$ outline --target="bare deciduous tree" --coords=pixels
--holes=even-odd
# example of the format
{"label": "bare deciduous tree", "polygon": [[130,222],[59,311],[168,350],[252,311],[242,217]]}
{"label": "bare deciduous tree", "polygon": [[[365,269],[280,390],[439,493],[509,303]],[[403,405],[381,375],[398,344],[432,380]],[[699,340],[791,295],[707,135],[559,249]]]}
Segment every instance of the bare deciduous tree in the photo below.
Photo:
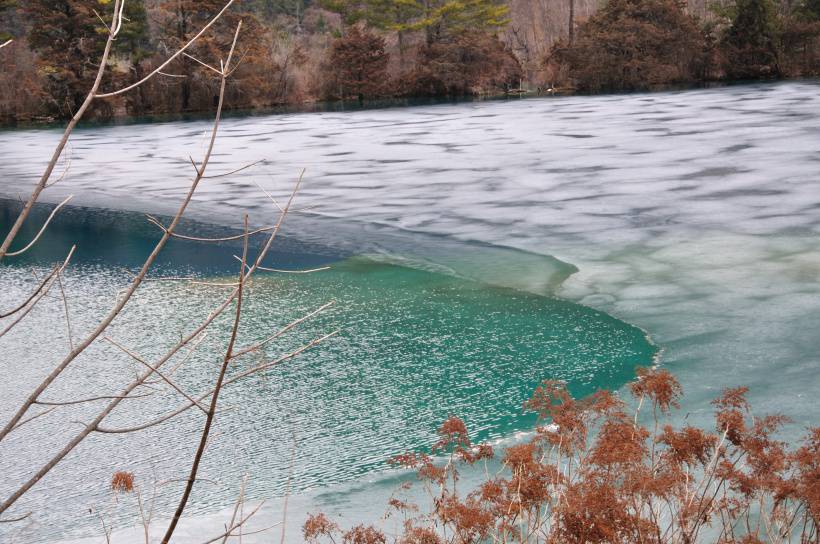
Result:
{"label": "bare deciduous tree", "polygon": [[[69,265],[75,248],[42,279],[31,293],[22,300],[10,303],[8,310],[0,310],[0,338],[22,322],[40,300],[57,284],[62,297],[69,337],[69,353],[44,377],[0,430],[0,442],[31,422],[64,407],[105,401],[104,406],[59,450],[33,469],[33,473],[25,480],[14,484],[14,490],[6,497],[0,497],[0,515],[6,513],[34,486],[82,442],[93,433],[123,434],[159,425],[196,406],[205,416],[205,422],[184,491],[163,539],[164,544],[170,540],[189,500],[217,410],[219,395],[224,387],[291,359],[333,336],[335,332],[317,338],[272,360],[259,362],[250,368],[235,369],[229,364],[246,354],[259,352],[260,348],[331,306],[327,304],[246,347],[236,346],[246,288],[255,273],[276,270],[261,266],[290,211],[302,180],[300,176],[286,204],[282,207],[267,193],[276,206],[279,216],[275,225],[249,231],[247,215],[242,236],[207,239],[182,235],[176,231],[200,183],[206,178],[227,176],[252,166],[247,165],[228,173],[211,176],[205,175],[218,137],[227,81],[239,64],[234,60],[242,25],[241,21],[237,26],[230,49],[225,59],[219,59],[218,68],[200,59],[193,59],[218,75],[220,83],[219,101],[206,152],[198,164],[191,159],[195,173],[188,189],[170,223],[166,225],[149,215],[149,221],[161,229],[160,238],[127,287],[115,300],[112,308],[84,338],[73,340],[62,275]],[[160,252],[173,237],[207,244],[238,238],[244,242],[237,282],[217,285],[230,288],[230,292],[215,308],[157,360],[151,361],[106,334],[111,323],[117,318],[145,281]],[[116,91],[100,92],[100,84],[107,66],[112,45],[126,22],[123,16],[126,0],[115,0],[106,42],[95,80],[82,105],[68,124],[44,172],[0,246],[0,260],[23,254],[36,244],[60,209],[70,201],[70,196],[55,207],[34,238],[20,250],[11,251],[12,245],[42,192],[54,183],[50,180],[76,126],[92,102],[131,91],[155,76],[164,75],[162,70],[180,55],[191,56],[186,52],[236,1],[228,0],[222,9],[188,42],[151,73],[137,83]],[[57,402],[45,400],[42,395],[68,367],[93,344],[104,339],[144,367],[131,381],[114,394],[90,396],[77,390],[77,398]],[[190,395],[173,380],[173,375],[200,345],[208,329],[218,317],[230,308],[234,308],[234,319],[230,337],[219,372],[212,387]],[[105,425],[106,419],[123,401],[147,397],[158,384],[168,387],[186,401],[181,406],[149,422],[135,424],[128,428],[112,428]],[[247,515],[234,515],[225,532],[208,542],[226,541],[256,513],[256,509]],[[264,233],[267,237],[255,256],[250,256],[249,237]],[[148,529],[153,513],[153,500],[149,514],[145,513],[140,495],[140,512],[147,539]],[[164,367],[187,347],[188,353],[167,373]],[[1,523],[17,522],[28,518],[30,513],[0,518]],[[244,499],[241,490],[237,509]],[[109,530],[102,519],[107,538]]]}

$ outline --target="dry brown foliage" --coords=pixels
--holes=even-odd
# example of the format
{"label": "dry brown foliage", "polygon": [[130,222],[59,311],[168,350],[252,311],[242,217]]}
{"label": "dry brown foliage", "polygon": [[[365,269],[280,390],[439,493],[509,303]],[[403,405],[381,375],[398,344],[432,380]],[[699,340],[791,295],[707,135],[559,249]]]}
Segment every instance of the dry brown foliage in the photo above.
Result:
{"label": "dry brown foliage", "polygon": [[387,71],[389,57],[385,50],[386,44],[384,38],[358,26],[352,26],[345,35],[335,40],[331,46],[328,55],[327,70],[329,75],[323,95],[329,98],[345,99],[353,97],[361,100],[383,96],[390,94],[390,79]]}
{"label": "dry brown foliage", "polygon": [[129,493],[133,491],[134,487],[134,477],[133,473],[124,471],[117,471],[112,476],[111,485],[111,489],[116,492],[122,492]]}
{"label": "dry brown foliage", "polygon": [[324,536],[328,537],[339,531],[339,525],[327,518],[323,512],[315,515],[309,514],[307,519],[302,528],[304,537],[307,542],[316,542],[320,537]]}
{"label": "dry brown foliage", "polygon": [[[472,444],[464,421],[451,416],[441,427],[430,454],[411,452],[392,458],[392,463],[415,471],[430,497],[431,510],[418,515],[419,507],[393,498],[390,507],[405,514],[403,529],[395,541],[404,544],[462,544],[486,542],[525,542],[559,544],[670,543],[718,542],[725,544],[772,542],[807,544],[818,540],[817,521],[820,508],[820,428],[811,429],[804,442],[792,450],[775,437],[787,420],[780,416],[753,417],[744,388],[727,389],[714,401],[716,429],[713,433],[687,425],[678,428],[663,421],[682,397],[682,387],[670,372],[662,369],[638,369],[638,379],[627,388],[635,399],[635,413],[628,413],[626,403],[611,393],[602,391],[583,399],[574,399],[562,382],[547,380],[538,387],[524,409],[538,413],[539,424],[533,439],[507,448],[500,459],[502,468],[473,490],[461,491],[456,487],[462,468],[493,456],[490,446]],[[341,532],[335,524],[318,524],[314,516],[305,527],[305,535],[330,537]],[[639,413],[647,403],[653,410],[645,418]],[[647,418],[655,431],[640,422]]]}
{"label": "dry brown foliage", "polygon": [[571,45],[561,41],[555,45],[548,62],[558,66],[566,67],[571,83],[580,90],[588,91],[645,89],[658,85],[698,81],[704,78],[708,65],[708,40],[698,21],[686,12],[683,5],[675,0],[612,0],[578,29],[576,41]]}
{"label": "dry brown foliage", "polygon": [[464,32],[447,41],[442,41],[422,46],[418,53],[418,60],[413,69],[402,78],[399,93],[409,95],[436,96],[446,96],[477,95],[502,92],[518,87],[523,76],[520,64],[514,55],[494,36],[478,32]]}

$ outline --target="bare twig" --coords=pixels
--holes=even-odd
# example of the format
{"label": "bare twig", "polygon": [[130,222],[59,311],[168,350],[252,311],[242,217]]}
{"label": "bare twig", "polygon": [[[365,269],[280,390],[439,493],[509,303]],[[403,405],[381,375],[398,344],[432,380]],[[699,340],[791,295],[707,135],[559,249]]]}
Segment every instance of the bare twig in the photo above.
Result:
{"label": "bare twig", "polygon": [[[236,341],[241,315],[246,273],[245,266],[248,250],[248,216],[245,214],[244,227],[245,234],[243,248],[243,257],[239,273],[239,283],[235,316],[230,338],[211,399],[210,406],[206,414],[206,419],[199,445],[192,464],[189,478],[171,522],[162,540],[162,544],[168,544],[185,509],[195,482],[201,460],[208,442],[209,433],[216,413],[219,394],[221,390]],[[242,25],[241,20],[237,26],[232,45],[225,64],[229,69]],[[220,102],[219,107],[221,108],[227,80],[225,71],[223,67],[221,82]]]}
{"label": "bare twig", "polygon": [[21,516],[14,518],[12,518],[0,519],[0,523],[14,523],[22,521],[28,518],[32,515],[32,511],[27,513]]}
{"label": "bare twig", "polygon": [[123,346],[108,336],[105,336],[104,339],[125,353],[138,362],[145,366],[160,377],[164,381],[180,394],[188,400],[195,403],[198,408],[207,414],[207,410],[186,393],[169,378],[137,354],[134,352]]}
{"label": "bare twig", "polygon": [[53,407],[33,415],[18,422],[15,426],[11,431],[17,430],[21,427],[30,422],[48,414],[57,408],[57,406],[53,406]]}
{"label": "bare twig", "polygon": [[43,290],[52,278],[56,277],[57,273],[59,269],[59,265],[55,265],[55,266],[51,273],[44,277],[34,291],[22,302],[10,310],[0,313],[0,320],[13,315],[27,307],[30,302],[36,298],[39,293]]}
{"label": "bare twig", "polygon": [[68,303],[63,284],[62,280],[62,276],[58,269],[56,276],[57,280],[60,290],[64,308],[66,321],[67,332],[69,344],[69,347],[72,351],[74,348],[73,338]]}
{"label": "bare twig", "polygon": [[10,316],[25,309],[24,313],[0,333],[0,338],[5,334],[29,312],[50,289],[53,284],[53,279],[57,274],[61,274],[68,264],[77,246],[72,246],[65,260],[60,265],[56,265],[52,272],[44,278],[35,290],[25,301],[10,311],[0,314],[0,319]]}
{"label": "bare twig", "polygon": [[234,4],[236,0],[228,0],[224,7],[192,38],[181,48],[179,49],[157,68],[139,81],[120,90],[99,94],[97,94],[95,89],[95,98],[107,98],[123,94],[143,84],[158,74],[173,61],[187,50],[203,35],[211,28],[216,21],[220,19],[225,12]]}
{"label": "bare twig", "polygon": [[14,256],[18,256],[24,253],[34,246],[45,231],[57,212],[74,197],[70,195],[54,208],[44,224],[43,225],[40,230],[31,242],[23,248],[14,252],[7,252],[6,255],[10,257]]}
{"label": "bare twig", "polygon": [[67,175],[70,170],[72,162],[72,156],[71,149],[72,148],[68,147],[66,157],[64,161],[65,163],[65,167],[63,171],[59,177],[55,180],[46,184],[46,188],[52,187],[61,181],[66,178]]}
{"label": "bare twig", "polygon": [[105,21],[96,9],[92,9],[92,11],[100,22],[106,29],[110,34],[112,32],[111,28]]}
{"label": "bare twig", "polygon": [[180,362],[175,365],[171,369],[167,374],[168,376],[172,376],[178,369],[188,361],[194,352],[202,342],[207,337],[207,333],[203,333],[200,337],[193,345],[188,352],[183,358]]}
{"label": "bare twig", "polygon": [[324,271],[331,269],[330,265],[320,268],[301,270],[294,270],[278,269],[263,267],[258,267],[259,270],[263,271],[279,273],[290,274],[309,274]]}
{"label": "bare twig", "polygon": [[[211,544],[224,538],[233,536],[233,532],[239,528],[244,526],[261,508],[265,502],[263,501],[247,515],[242,518],[232,527],[231,527],[223,533],[203,543],[204,544]],[[278,525],[278,523],[271,526],[261,529],[245,533],[247,535],[256,534],[270,530]]]}
{"label": "bare twig", "polygon": [[[231,384],[241,379],[268,369],[281,363],[294,358],[308,350],[320,344],[326,340],[339,334],[341,331],[335,331],[314,340],[289,353],[271,361],[263,363],[241,372],[224,381],[223,387]],[[189,402],[166,414],[144,424],[125,428],[112,428],[101,426],[97,426],[94,431],[105,434],[123,434],[143,430],[163,423],[175,417],[193,407],[195,405]],[[214,390],[212,389],[198,397],[198,401],[202,401],[212,394]]]}
{"label": "bare twig", "polygon": [[[259,266],[256,268],[261,271],[289,274],[308,274],[328,270],[332,268],[330,266],[326,266],[312,269],[298,270],[278,269]],[[234,255],[235,259],[239,260],[238,256]]]}
{"label": "bare twig", "polygon": [[259,160],[252,163],[246,165],[237,169],[223,174],[219,174],[210,176],[205,176],[204,179],[214,179],[218,178],[227,177],[251,168],[256,165],[264,162],[264,158],[263,160]]}
{"label": "bare twig", "polygon": [[183,52],[183,56],[184,56],[196,62],[197,63],[221,76],[222,72],[202,61],[191,55],[187,53]]}
{"label": "bare twig", "polygon": [[71,401],[46,401],[38,400],[36,404],[46,406],[56,406],[54,407],[75,405],[93,402],[103,400],[121,399],[125,400],[126,399],[130,400],[134,399],[145,398],[153,395],[153,393],[146,393],[148,394],[124,396],[101,396],[93,397]]}
{"label": "bare twig", "polygon": [[254,181],[258,188],[264,192],[264,193],[272,202],[279,210],[281,212],[285,211],[284,210],[276,200],[265,188],[261,186],[258,182]]}
{"label": "bare twig", "polygon": [[230,522],[226,529],[227,529],[221,544],[226,544],[227,541],[230,535],[230,528],[234,527],[237,515],[241,506],[244,504],[244,500],[245,488],[247,482],[248,476],[244,475],[241,481],[240,490],[235,504]]}
{"label": "bare twig", "polygon": [[248,347],[236,351],[236,353],[231,357],[237,358],[251,352],[258,351],[262,347],[271,341],[281,336],[303,322],[322,312],[326,309],[332,306],[335,302],[331,302],[327,303],[316,310],[293,321],[286,326],[270,336]]}
{"label": "bare twig", "polygon": [[[241,239],[246,235],[243,234],[219,238],[209,238],[188,236],[174,233],[171,233],[171,236],[178,239],[201,242],[220,242],[233,241]],[[158,219],[150,215],[146,215],[148,221],[156,226],[165,232],[167,232],[167,230]],[[273,230],[274,227],[268,226],[257,229],[248,233],[249,236]]]}

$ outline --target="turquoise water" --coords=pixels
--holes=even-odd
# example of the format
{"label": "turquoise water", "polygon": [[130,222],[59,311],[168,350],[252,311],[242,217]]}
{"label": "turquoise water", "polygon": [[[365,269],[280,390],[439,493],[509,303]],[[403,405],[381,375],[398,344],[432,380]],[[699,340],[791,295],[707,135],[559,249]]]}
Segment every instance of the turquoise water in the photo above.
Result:
{"label": "turquoise water", "polygon": [[[238,361],[231,374],[272,359],[336,329],[340,334],[296,359],[229,387],[223,397],[214,440],[203,467],[204,478],[217,478],[217,484],[198,486],[190,513],[206,513],[230,503],[243,473],[253,474],[248,496],[257,499],[332,487],[384,472],[391,455],[424,449],[435,440],[437,426],[452,414],[465,419],[476,440],[501,440],[532,428],[534,416],[522,413],[522,405],[542,379],[564,379],[578,396],[624,384],[634,375],[634,366],[651,364],[657,351],[642,330],[601,312],[557,298],[477,281],[455,271],[475,271],[489,248],[466,246],[436,263],[398,255],[375,254],[345,257],[316,245],[285,238],[269,259],[279,266],[327,264],[331,269],[307,275],[260,274],[249,285],[238,345],[249,345],[330,301],[334,306],[280,340]],[[181,419],[149,431],[123,437],[95,436],[44,480],[20,507],[46,511],[25,534],[31,539],[84,535],[96,530],[97,518],[86,509],[106,510],[109,474],[120,469],[132,470],[143,484],[177,478],[186,471],[201,415],[192,409]],[[0,289],[10,301],[34,286],[32,270],[44,273],[47,254],[60,254],[74,242],[83,248],[65,281],[75,336],[91,328],[129,278],[123,271],[149,251],[151,238],[132,214],[70,209],[56,224],[36,253],[0,270]],[[222,289],[175,281],[149,281],[109,332],[113,338],[152,360],[219,301]],[[19,329],[3,338],[5,369],[24,363],[17,377],[27,385],[6,393],[1,409],[7,414],[34,381],[66,349],[68,338],[59,320],[61,299],[51,295]],[[103,342],[96,344],[48,395],[69,399],[78,390],[101,392],[131,376],[129,359]],[[214,282],[231,282],[236,245],[224,245],[212,250],[195,243],[175,243],[165,252],[156,272],[164,276],[192,275]],[[25,476],[30,467],[13,461],[57,446],[70,432],[65,425],[92,412],[79,406],[41,422],[30,434],[4,445],[2,491]],[[226,314],[175,379],[189,395],[208,387],[227,339],[231,316]],[[111,417],[111,427],[149,421],[183,400],[174,394],[159,394],[130,402]],[[543,285],[554,285],[574,272],[574,267],[552,259],[539,259]],[[507,251],[507,271],[536,268],[534,255]],[[164,486],[158,497],[158,511],[169,511],[179,486]],[[109,515],[117,526],[133,525],[133,512],[118,507]],[[213,229],[205,225],[186,224],[187,232]],[[100,240],[108,240],[107,250],[99,247]]]}
{"label": "turquoise water", "polygon": [[[267,161],[236,176],[208,180],[192,204],[190,232],[218,232],[217,226],[237,226],[246,210],[255,225],[270,224],[276,213],[254,182],[284,199],[302,167],[308,169],[298,205],[306,211],[291,216],[282,244],[267,264],[284,268],[332,264],[335,268],[323,276],[259,279],[260,328],[333,297],[349,302],[306,327],[285,349],[332,328],[344,330],[337,339],[303,359],[233,391],[226,399],[226,423],[246,412],[256,415],[220,429],[208,475],[229,474],[216,484],[198,486],[186,542],[200,542],[196,530],[220,528],[242,471],[252,472],[252,496],[270,498],[258,521],[261,527],[279,521],[293,440],[317,449],[300,451],[294,469],[290,526],[298,526],[307,511],[326,510],[341,515],[345,525],[362,519],[379,523],[387,498],[402,478],[379,464],[407,442],[424,442],[436,423],[407,432],[401,417],[421,413],[393,405],[368,378],[369,366],[356,375],[350,367],[362,353],[378,362],[396,356],[430,372],[442,371],[434,354],[494,355],[473,368],[459,358],[453,364],[500,392],[490,400],[465,393],[467,405],[486,403],[493,408],[465,415],[478,436],[514,441],[530,422],[517,414],[518,401],[539,369],[565,373],[575,388],[622,385],[639,357],[652,358],[643,330],[661,350],[658,362],[677,374],[687,393],[677,419],[711,427],[711,400],[725,387],[747,385],[758,412],[781,412],[795,420],[785,438],[795,438],[820,418],[817,396],[820,367],[820,192],[818,188],[820,137],[820,87],[814,82],[791,82],[680,92],[431,106],[403,109],[232,118],[224,123],[212,173],[229,171],[260,158]],[[72,143],[70,175],[43,196],[52,204],[73,193],[74,203],[99,210],[107,227],[81,241],[89,250],[68,279],[76,328],[89,327],[128,277],[118,267],[133,267],[154,235],[146,229],[136,245],[118,234],[136,224],[122,210],[168,214],[186,189],[191,167],[186,157],[202,151],[209,123],[193,121],[81,129]],[[29,542],[57,538],[54,520],[71,520],[79,536],[96,533],[87,505],[112,509],[120,527],[136,524],[133,503],[112,506],[104,490],[110,465],[133,466],[149,480],[153,465],[166,478],[191,455],[189,444],[169,437],[196,431],[197,418],[191,413],[174,425],[124,441],[102,436],[88,443],[30,496],[33,503],[59,505],[30,528]],[[214,293],[184,284],[150,283],[112,334],[152,356],[214,302]],[[35,341],[3,340],[0,364],[5,373],[14,368],[28,384],[66,349],[58,299],[51,299],[38,316]],[[0,192],[12,199],[29,188],[58,133],[50,129],[0,133]],[[208,252],[179,246],[163,256],[162,272],[223,277],[232,272],[234,245]],[[115,349],[97,345],[53,394],[66,394],[86,379],[99,391],[130,367]],[[338,397],[352,403],[360,379],[380,402],[378,410],[348,410],[306,388],[307,378],[283,390],[276,385],[285,373],[324,376],[322,369],[339,372]],[[65,223],[61,240],[40,258],[2,270],[0,297],[11,296],[32,283],[31,267],[41,267],[78,235]],[[34,440],[9,443],[34,458],[82,413],[44,421]],[[225,338],[216,333],[192,363],[185,384],[195,390],[211,372]],[[543,355],[551,329],[579,340],[572,362]],[[424,337],[432,323],[446,331],[441,321],[460,324],[437,342]],[[435,405],[448,412],[447,388],[429,387]],[[26,390],[2,389],[1,414]],[[302,407],[289,427],[279,398]],[[381,281],[389,278],[400,306],[389,306]],[[376,435],[367,425],[381,416],[392,432]],[[177,399],[169,398],[141,408],[145,418]],[[323,423],[326,412],[350,415],[345,425]],[[344,448],[366,446],[368,454],[354,460]],[[359,319],[372,306],[382,318],[377,323]],[[479,332],[484,326],[505,331],[499,339]],[[600,332],[619,340],[612,344],[595,340]],[[333,470],[335,458],[344,459],[345,470]],[[14,465],[4,471],[16,478],[22,468]],[[124,423],[137,417],[127,412],[118,416]],[[330,438],[336,430],[345,432],[338,443]],[[313,401],[324,410],[310,416]]]}

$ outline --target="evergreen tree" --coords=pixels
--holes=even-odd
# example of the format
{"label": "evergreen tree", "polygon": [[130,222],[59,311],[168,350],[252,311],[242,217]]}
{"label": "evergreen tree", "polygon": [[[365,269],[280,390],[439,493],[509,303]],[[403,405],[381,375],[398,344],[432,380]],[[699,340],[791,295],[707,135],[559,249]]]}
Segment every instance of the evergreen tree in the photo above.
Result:
{"label": "evergreen tree", "polygon": [[[207,33],[200,37],[188,53],[203,62],[219,67],[219,59],[224,57],[230,48],[238,22],[242,21],[243,25],[239,44],[240,50],[246,57],[245,64],[252,64],[263,52],[262,27],[253,13],[235,6],[227,11]],[[217,14],[225,7],[225,0],[164,0],[159,6],[163,21],[164,33],[171,51],[181,47],[193,38]],[[200,64],[182,54],[175,63],[174,72],[183,76],[179,81],[180,96],[178,109],[186,111],[211,107],[215,101],[214,90],[209,87],[214,74]],[[235,82],[240,78],[234,77],[231,82]]]}
{"label": "evergreen tree", "polygon": [[506,4],[493,0],[424,0],[415,2],[422,9],[422,17],[401,26],[410,30],[424,30],[428,46],[436,42],[452,40],[465,32],[472,32],[481,33],[494,31],[504,26],[508,23],[507,15],[510,10]]}
{"label": "evergreen tree", "polygon": [[274,21],[277,16],[282,15],[293,17],[296,21],[298,27],[300,27],[303,19],[305,10],[310,4],[309,0],[247,0],[243,3],[252,11],[268,22]]}
{"label": "evergreen tree", "polygon": [[779,25],[776,7],[772,0],[737,0],[734,10],[731,25],[727,32],[723,42],[727,61],[726,68],[728,76],[738,79],[780,75],[779,58]]}
{"label": "evergreen tree", "polygon": [[[22,12],[29,24],[28,41],[31,48],[38,54],[40,61],[39,68],[47,77],[49,84],[47,92],[51,113],[64,117],[72,115],[79,107],[91,86],[99,65],[108,31],[98,14],[104,19],[110,18],[113,7],[112,0],[27,0],[22,6]],[[112,54],[136,64],[147,54],[148,40],[147,18],[143,0],[131,0],[126,5],[122,30]]]}
{"label": "evergreen tree", "polygon": [[29,0],[23,4],[23,13],[30,22],[28,41],[32,49],[40,56],[40,69],[47,77],[49,84],[48,92],[51,112],[61,116],[69,116],[78,109],[89,89],[94,76],[107,31],[94,13],[94,9],[106,7],[100,2],[92,2],[77,0]]}
{"label": "evergreen tree", "polygon": [[385,50],[385,39],[370,32],[361,30],[358,26],[353,26],[345,36],[338,39],[333,43],[330,56],[330,66],[334,73],[334,82],[338,90],[338,97],[343,99],[352,95],[357,97],[360,102],[367,98],[381,96],[386,90],[388,79],[387,68],[388,56]]}
{"label": "evergreen tree", "polygon": [[506,25],[509,8],[498,0],[324,0],[322,6],[341,15],[344,22],[349,25],[362,21],[375,28],[400,32],[415,31],[424,31],[428,46],[434,42],[451,40],[466,31],[475,32],[490,32]]}

